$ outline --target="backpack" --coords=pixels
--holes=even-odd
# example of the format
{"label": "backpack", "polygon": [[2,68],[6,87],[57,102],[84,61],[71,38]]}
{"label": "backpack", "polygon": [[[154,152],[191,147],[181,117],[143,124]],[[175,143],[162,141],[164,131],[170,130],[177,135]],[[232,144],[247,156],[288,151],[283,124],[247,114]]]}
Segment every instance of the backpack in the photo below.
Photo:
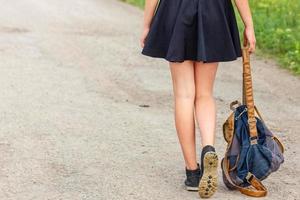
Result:
{"label": "backpack", "polygon": [[284,160],[283,154],[284,148],[280,140],[268,129],[257,108],[254,104],[251,72],[250,63],[250,55],[248,50],[249,46],[247,41],[244,36],[244,44],[242,49],[243,53],[243,103],[236,101],[232,102],[230,105],[232,112],[223,125],[223,135],[227,145],[226,151],[224,157],[221,162],[223,181],[227,188],[231,190],[237,190],[246,195],[256,197],[262,197],[267,195],[267,190],[261,181],[268,177],[271,173],[277,171]]}

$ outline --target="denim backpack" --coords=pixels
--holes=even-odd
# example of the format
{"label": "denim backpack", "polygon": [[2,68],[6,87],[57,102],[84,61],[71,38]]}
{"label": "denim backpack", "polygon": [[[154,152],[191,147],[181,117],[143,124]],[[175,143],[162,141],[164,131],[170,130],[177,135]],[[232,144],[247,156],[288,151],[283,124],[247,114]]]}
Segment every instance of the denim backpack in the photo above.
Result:
{"label": "denim backpack", "polygon": [[268,177],[273,172],[279,169],[280,165],[284,162],[283,154],[284,148],[280,141],[266,126],[258,110],[254,104],[252,82],[250,64],[250,57],[247,42],[244,38],[243,59],[243,104],[237,101],[231,103],[230,107],[233,111],[223,125],[223,132],[224,138],[227,143],[227,147],[225,155],[221,163],[224,184],[231,190],[237,190],[246,195],[256,197],[262,197],[267,195],[267,190],[261,181]]}

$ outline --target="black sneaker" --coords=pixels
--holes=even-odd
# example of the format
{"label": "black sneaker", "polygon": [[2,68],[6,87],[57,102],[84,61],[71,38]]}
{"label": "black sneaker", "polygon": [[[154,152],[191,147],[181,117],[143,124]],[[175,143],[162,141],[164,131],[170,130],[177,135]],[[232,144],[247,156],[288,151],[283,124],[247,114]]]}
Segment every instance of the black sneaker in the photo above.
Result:
{"label": "black sneaker", "polygon": [[216,191],[218,186],[218,174],[217,170],[218,164],[218,157],[213,146],[209,145],[207,145],[202,149],[201,158],[201,171],[199,185],[199,190],[198,192],[201,198],[208,198],[212,196]]}
{"label": "black sneaker", "polygon": [[189,170],[186,168],[185,167],[186,173],[186,179],[184,183],[185,185],[186,190],[191,191],[198,191],[199,188],[197,187],[199,186],[200,174],[201,174],[200,169],[199,163],[197,163],[197,169],[193,170]]}

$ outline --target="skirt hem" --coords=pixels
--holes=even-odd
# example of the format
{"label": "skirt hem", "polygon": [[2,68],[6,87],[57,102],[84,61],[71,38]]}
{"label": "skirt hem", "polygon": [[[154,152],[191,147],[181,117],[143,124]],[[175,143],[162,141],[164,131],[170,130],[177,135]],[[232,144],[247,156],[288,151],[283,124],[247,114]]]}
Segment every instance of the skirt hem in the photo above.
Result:
{"label": "skirt hem", "polygon": [[164,51],[156,50],[148,50],[142,49],[144,50],[140,53],[143,55],[155,58],[161,58],[166,60],[170,62],[176,62],[181,63],[187,60],[206,63],[221,62],[227,62],[234,61],[243,56],[239,53],[234,56],[230,57],[224,57],[214,58],[206,59],[208,58],[194,57],[186,56],[182,58],[173,58],[169,57],[163,53],[162,52]]}

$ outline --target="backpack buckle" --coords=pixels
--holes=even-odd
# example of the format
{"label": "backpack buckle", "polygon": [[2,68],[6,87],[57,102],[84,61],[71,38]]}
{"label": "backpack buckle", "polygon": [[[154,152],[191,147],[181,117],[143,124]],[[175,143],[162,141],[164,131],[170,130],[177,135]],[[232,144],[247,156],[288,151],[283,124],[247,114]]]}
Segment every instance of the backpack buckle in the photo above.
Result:
{"label": "backpack buckle", "polygon": [[252,173],[248,172],[247,176],[245,177],[247,181],[247,182],[251,184],[251,181],[254,176]]}
{"label": "backpack buckle", "polygon": [[257,144],[258,142],[257,141],[258,137],[256,136],[252,136],[254,137],[250,137],[249,136],[251,145]]}

